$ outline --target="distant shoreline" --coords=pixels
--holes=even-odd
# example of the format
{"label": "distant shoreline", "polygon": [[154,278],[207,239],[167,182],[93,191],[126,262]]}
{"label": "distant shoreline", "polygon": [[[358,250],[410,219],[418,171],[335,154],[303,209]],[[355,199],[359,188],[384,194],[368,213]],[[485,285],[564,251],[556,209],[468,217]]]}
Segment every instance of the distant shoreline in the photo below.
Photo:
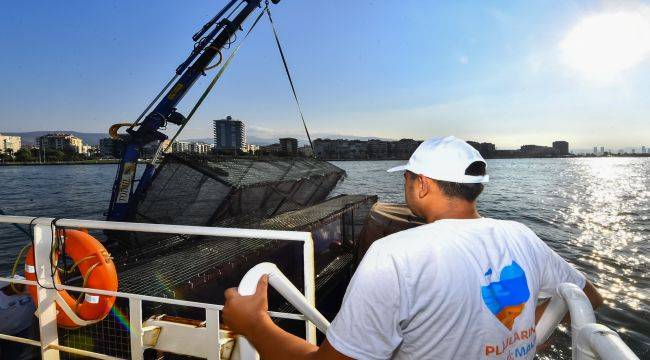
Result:
{"label": "distant shoreline", "polygon": [[[0,163],[0,167],[7,166],[50,166],[73,165],[116,165],[120,163],[120,160],[116,159],[109,160],[94,160],[74,161],[52,162],[43,163],[33,162],[12,162]],[[486,157],[487,160],[506,159],[545,159],[590,158],[650,158],[650,154],[625,154],[621,155],[597,156],[581,156],[577,155],[573,156],[555,157],[536,157],[532,156],[526,157]],[[370,162],[375,161],[406,161],[409,159],[381,158],[383,159],[345,159],[327,158],[325,159],[318,159],[325,161],[343,161],[347,162],[352,161]],[[139,164],[143,164],[148,163],[148,161],[139,161]]]}
{"label": "distant shoreline", "polygon": [[[623,154],[621,155],[597,156],[582,156],[578,155],[568,156],[556,156],[552,157],[538,156],[524,156],[502,157],[485,157],[486,160],[509,159],[558,159],[591,158],[650,158],[650,154]],[[319,160],[330,161],[407,161],[408,159],[385,158],[379,159],[346,159],[326,158]]]}
{"label": "distant shoreline", "polygon": [[[0,167],[3,166],[48,166],[71,165],[116,165],[120,163],[120,160],[114,159],[116,160],[103,160],[99,161],[95,160],[73,161],[51,162],[40,163],[36,162],[12,162],[0,163]],[[146,163],[144,162],[138,162],[141,163]]]}

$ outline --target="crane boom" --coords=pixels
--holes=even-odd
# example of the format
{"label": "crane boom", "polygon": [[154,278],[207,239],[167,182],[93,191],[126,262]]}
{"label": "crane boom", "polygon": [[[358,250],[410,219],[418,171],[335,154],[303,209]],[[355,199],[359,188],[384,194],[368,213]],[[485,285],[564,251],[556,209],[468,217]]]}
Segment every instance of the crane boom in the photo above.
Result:
{"label": "crane boom", "polygon": [[[122,158],[119,164],[113,187],[107,218],[111,221],[129,221],[137,204],[151,183],[155,170],[155,164],[148,164],[138,182],[137,188],[133,192],[139,154],[139,150],[144,146],[155,141],[161,142],[169,138],[159,130],[168,123],[182,125],[186,122],[186,118],[178,112],[176,107],[209,65],[225,46],[230,44],[232,38],[238,31],[242,29],[242,25],[255,10],[261,6],[261,0],[230,0],[223,9],[198,32],[193,37],[197,42],[194,49],[186,61],[181,64],[176,70],[178,79],[152,110],[139,125],[136,131],[133,127],[127,130],[127,134],[124,139],[124,145]],[[236,14],[230,19],[224,14],[234,7],[232,12]],[[280,0],[273,0],[276,5]]]}

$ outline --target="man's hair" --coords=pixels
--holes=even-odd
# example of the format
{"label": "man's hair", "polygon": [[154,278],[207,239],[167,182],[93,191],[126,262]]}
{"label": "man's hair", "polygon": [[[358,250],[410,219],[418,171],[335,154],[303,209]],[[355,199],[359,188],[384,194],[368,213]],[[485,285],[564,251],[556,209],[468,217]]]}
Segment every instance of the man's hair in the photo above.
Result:
{"label": "man's hair", "polygon": [[[451,198],[459,198],[471,202],[475,201],[484,189],[484,185],[481,183],[458,183],[432,179],[438,186],[445,195]],[[476,161],[469,165],[465,171],[465,175],[476,176],[483,176],[486,172],[486,164],[481,161]],[[414,173],[408,172],[412,176],[416,175]]]}

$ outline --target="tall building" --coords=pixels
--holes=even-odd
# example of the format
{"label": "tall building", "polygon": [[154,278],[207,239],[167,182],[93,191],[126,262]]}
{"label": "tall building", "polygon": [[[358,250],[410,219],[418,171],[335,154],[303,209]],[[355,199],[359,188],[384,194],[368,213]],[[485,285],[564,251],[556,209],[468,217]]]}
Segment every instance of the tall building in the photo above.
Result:
{"label": "tall building", "polygon": [[605,148],[601,146],[600,149],[600,153],[603,154],[605,153],[605,149],[604,151]]}
{"label": "tall building", "polygon": [[644,146],[641,147],[641,152],[642,154],[646,154],[646,147]]}
{"label": "tall building", "polygon": [[557,151],[559,155],[568,155],[569,153],[569,143],[566,141],[554,141],[552,144],[553,149]]}
{"label": "tall building", "polygon": [[593,154],[597,155],[598,153],[598,148],[597,147],[593,147]]}
{"label": "tall building", "polygon": [[78,153],[84,153],[84,147],[82,139],[70,134],[60,133],[51,133],[37,138],[36,142],[39,148],[43,150],[49,150],[72,151]]}
{"label": "tall building", "polygon": [[0,134],[0,153],[14,153],[18,151],[21,147],[21,137],[17,136],[8,136]]}
{"label": "tall building", "polygon": [[298,150],[298,143],[297,139],[293,138],[280,138],[279,140],[280,148],[280,152],[286,154],[296,154]]}
{"label": "tall building", "polygon": [[219,152],[227,151],[226,152],[238,151],[245,152],[247,149],[247,141],[245,127],[244,123],[239,120],[233,120],[231,116],[227,116],[227,119],[214,120],[214,140],[215,150]]}

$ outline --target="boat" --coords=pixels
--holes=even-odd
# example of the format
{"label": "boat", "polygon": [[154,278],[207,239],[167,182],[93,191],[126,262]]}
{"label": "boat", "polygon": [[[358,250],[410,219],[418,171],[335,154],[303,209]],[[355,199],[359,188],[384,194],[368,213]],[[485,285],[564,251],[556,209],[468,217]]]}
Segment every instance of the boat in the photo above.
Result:
{"label": "boat", "polygon": [[[284,327],[314,344],[325,333],[335,314],[356,264],[375,238],[421,223],[406,211],[377,205],[377,195],[329,195],[346,173],[330,163],[310,157],[243,157],[236,154],[207,156],[164,154],[167,136],[159,131],[168,123],[179,125],[177,137],[242,45],[235,47],[187,118],[175,108],[194,83],[218,56],[224,61],[221,51],[232,44],[232,39],[246,19],[262,5],[260,0],[232,0],[192,38],[197,42],[189,57],[178,68],[174,76],[135,122],[111,126],[110,134],[124,146],[106,221],[0,215],[0,223],[29,226],[32,241],[31,254],[25,273],[32,279],[0,278],[0,280],[28,286],[36,296],[40,341],[0,334],[0,338],[38,347],[44,360],[78,356],[101,359],[154,359],[158,354],[216,359],[257,359],[255,349],[244,339],[219,326],[224,289],[238,285],[239,293],[251,295],[261,275],[270,275],[270,284],[278,293],[270,297],[271,315]],[[567,285],[560,288],[538,328],[538,342],[549,337],[568,309],[573,321],[574,358],[597,355],[629,359],[636,358],[614,332],[597,323],[581,290]],[[120,282],[116,290],[88,286],[91,267],[77,266],[87,258],[75,259],[74,264],[66,264],[66,231],[82,231],[97,239],[104,262],[113,263]],[[83,320],[74,311],[75,303],[61,301],[63,292],[95,301],[111,298],[110,312]],[[141,147],[154,143],[158,148],[139,180],[135,178]],[[75,326],[57,327],[57,317],[64,311]],[[271,19],[268,1],[243,39],[265,14]],[[283,61],[297,102],[295,90],[283,55]],[[81,269],[82,274],[72,274],[71,268]],[[392,219],[386,224],[372,219]],[[126,135],[117,131],[126,126]]]}

